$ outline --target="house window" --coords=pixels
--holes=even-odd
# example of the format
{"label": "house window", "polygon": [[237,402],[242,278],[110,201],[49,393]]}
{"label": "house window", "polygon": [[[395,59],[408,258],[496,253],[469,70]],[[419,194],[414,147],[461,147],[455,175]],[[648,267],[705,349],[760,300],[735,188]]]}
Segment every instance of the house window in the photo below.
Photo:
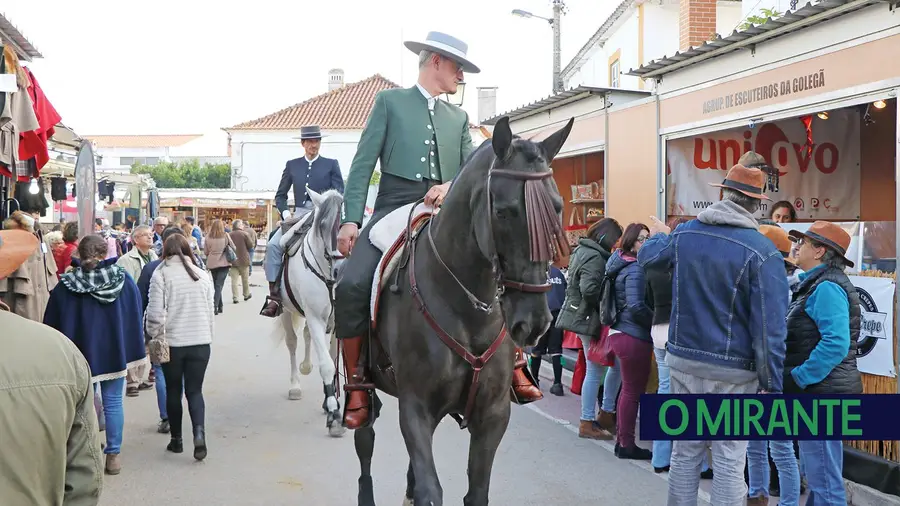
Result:
{"label": "house window", "polygon": [[618,88],[620,85],[620,60],[616,59],[610,64],[609,69],[609,82],[611,88]]}
{"label": "house window", "polygon": [[132,157],[120,157],[120,159],[119,164],[125,166],[131,166],[135,163],[135,159]]}
{"label": "house window", "polygon": [[157,157],[148,157],[143,161],[144,165],[155,165],[159,164],[159,158]]}

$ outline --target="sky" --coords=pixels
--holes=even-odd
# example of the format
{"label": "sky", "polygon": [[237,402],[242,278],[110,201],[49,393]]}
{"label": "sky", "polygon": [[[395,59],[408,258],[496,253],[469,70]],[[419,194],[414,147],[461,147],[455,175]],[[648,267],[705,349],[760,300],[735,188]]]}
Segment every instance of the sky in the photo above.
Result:
{"label": "sky", "polygon": [[[4,14],[45,56],[29,64],[40,84],[66,124],[82,135],[208,133],[277,111],[327,91],[327,73],[330,68],[343,68],[348,84],[378,73],[404,86],[412,86],[416,78],[417,56],[402,46],[402,40],[423,39],[429,30],[444,31],[469,43],[469,58],[483,69],[479,75],[466,75],[465,109],[476,118],[478,86],[498,86],[498,114],[551,95],[552,76],[552,31],[547,21],[511,16],[511,9],[521,9],[551,18],[551,0],[457,0],[442,3],[420,0],[338,0],[329,2],[258,0],[232,3],[208,0],[157,0],[150,3],[114,0],[15,0],[4,3]],[[562,23],[562,67],[566,65],[621,0],[568,0]]]}

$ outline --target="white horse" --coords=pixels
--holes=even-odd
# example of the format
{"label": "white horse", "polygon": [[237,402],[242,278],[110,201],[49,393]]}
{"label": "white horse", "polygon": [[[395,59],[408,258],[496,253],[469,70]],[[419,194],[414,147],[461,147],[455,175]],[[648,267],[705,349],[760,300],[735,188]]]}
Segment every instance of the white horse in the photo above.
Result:
{"label": "white horse", "polygon": [[[287,259],[287,268],[281,282],[281,294],[284,311],[281,320],[291,361],[291,386],[288,399],[295,400],[301,399],[300,373],[307,375],[312,371],[310,347],[311,343],[315,346],[318,367],[324,387],[325,398],[322,407],[327,415],[326,426],[331,437],[341,437],[345,431],[335,385],[335,360],[337,356],[337,344],[333,336],[334,319],[333,298],[333,288],[343,258],[337,251],[337,239],[343,199],[339,191],[329,190],[321,195],[307,188],[307,192],[314,204],[314,210],[291,229],[296,231],[305,221],[312,220],[312,225],[295,255]],[[301,331],[304,337],[305,357],[298,369],[296,352]],[[287,284],[292,288],[289,294]]]}

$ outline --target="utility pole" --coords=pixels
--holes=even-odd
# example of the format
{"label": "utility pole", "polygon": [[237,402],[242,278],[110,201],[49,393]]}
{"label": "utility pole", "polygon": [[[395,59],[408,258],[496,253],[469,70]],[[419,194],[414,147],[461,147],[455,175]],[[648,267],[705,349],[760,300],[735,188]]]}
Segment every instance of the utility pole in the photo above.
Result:
{"label": "utility pole", "polygon": [[548,18],[536,15],[530,12],[519,9],[513,9],[512,15],[524,18],[537,18],[548,22],[552,28],[553,34],[553,63],[552,90],[554,94],[562,92],[564,87],[561,77],[561,33],[560,26],[562,14],[565,14],[565,4],[563,0],[551,0],[553,8],[553,18]]}
{"label": "utility pole", "polygon": [[553,17],[551,23],[553,34],[553,90],[554,94],[562,92],[564,87],[561,77],[561,28],[560,26],[562,14],[564,13],[565,6],[563,0],[552,0],[553,6]]}

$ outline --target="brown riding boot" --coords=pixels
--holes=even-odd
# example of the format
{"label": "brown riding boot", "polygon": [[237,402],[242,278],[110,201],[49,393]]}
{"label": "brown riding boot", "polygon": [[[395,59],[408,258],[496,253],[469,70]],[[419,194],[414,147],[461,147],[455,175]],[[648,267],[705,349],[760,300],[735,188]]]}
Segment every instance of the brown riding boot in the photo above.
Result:
{"label": "brown riding boot", "polygon": [[267,299],[266,305],[260,313],[260,315],[272,318],[279,316],[282,312],[281,299],[278,286],[275,282],[269,282],[269,295]]}
{"label": "brown riding boot", "polygon": [[525,372],[527,364],[523,357],[521,349],[516,349],[516,361],[512,379],[512,384],[515,396],[519,403],[523,404],[536,401],[542,399],[543,395],[539,387],[529,379]]}
{"label": "brown riding boot", "polygon": [[344,424],[348,429],[355,430],[366,424],[369,419],[369,397],[366,389],[347,389],[350,387],[364,383],[364,372],[359,365],[359,361],[363,342],[363,336],[341,339],[345,373],[347,380],[346,390],[348,394],[345,407]]}

